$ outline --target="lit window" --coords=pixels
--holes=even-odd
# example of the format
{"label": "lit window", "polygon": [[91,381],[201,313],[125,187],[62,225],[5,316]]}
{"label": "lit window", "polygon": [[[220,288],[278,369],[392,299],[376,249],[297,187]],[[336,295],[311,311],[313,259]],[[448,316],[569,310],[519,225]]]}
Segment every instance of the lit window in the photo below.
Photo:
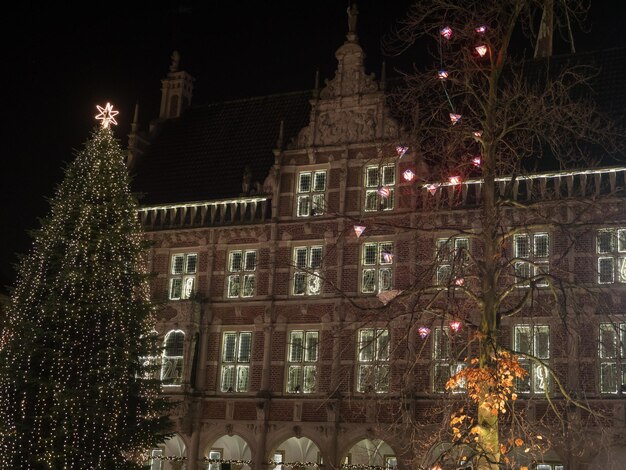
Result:
{"label": "lit window", "polygon": [[379,329],[367,328],[358,331],[358,347],[357,356],[358,360],[357,371],[357,392],[368,392],[385,393],[389,391],[389,357],[390,353],[389,332],[387,329]]}
{"label": "lit window", "polygon": [[564,470],[564,465],[559,463],[547,463],[543,462],[545,463],[537,463],[534,467],[535,470]]}
{"label": "lit window", "polygon": [[222,450],[220,449],[211,449],[209,452],[208,457],[211,462],[209,463],[208,470],[221,470]]}
{"label": "lit window", "polygon": [[194,292],[197,268],[198,255],[194,253],[181,254],[173,254],[171,258],[170,278],[169,299],[174,300],[189,299]]}
{"label": "lit window", "polygon": [[252,297],[255,291],[255,273],[257,261],[257,250],[236,250],[230,252],[228,258],[228,280],[227,295],[229,298]]}
{"label": "lit window", "polygon": [[530,287],[532,281],[536,287],[544,287],[548,286],[548,279],[540,276],[549,273],[549,235],[545,233],[527,234],[515,234],[513,240],[515,262],[514,267],[517,287]]}
{"label": "lit window", "polygon": [[598,283],[603,284],[608,284],[617,282],[622,283],[626,283],[626,229],[621,228],[619,229],[602,229],[597,232],[597,250],[598,258],[597,262],[598,276]]}
{"label": "lit window", "polygon": [[367,166],[365,170],[365,211],[387,211],[394,209],[395,191],[395,184],[396,180],[395,173],[395,164],[386,164],[381,166]]}
{"label": "lit window", "polygon": [[221,379],[221,392],[244,392],[248,391],[249,383],[249,373],[251,353],[251,344],[252,332],[225,332],[223,336]]}
{"label": "lit window", "polygon": [[161,449],[152,449],[150,453],[150,470],[162,470],[162,464],[163,450]]}
{"label": "lit window", "polygon": [[293,291],[293,295],[320,295],[322,280],[320,276],[320,271],[322,263],[322,258],[323,250],[321,246],[312,246],[308,247],[296,247],[294,250],[293,266],[294,264]]}
{"label": "lit window", "polygon": [[394,247],[393,242],[386,241],[384,242],[378,242],[366,243],[362,245],[361,268],[361,293],[378,293],[391,290],[393,286],[393,264],[394,256],[393,249]]}
{"label": "lit window", "polygon": [[[542,393],[549,390],[550,382],[549,369],[536,361],[538,359],[547,364],[550,358],[550,329],[548,325],[515,325],[514,330],[513,347],[515,351],[521,354],[518,358],[521,366],[529,373],[524,378],[516,380],[518,392],[525,393]],[[534,358],[524,357],[525,355],[531,356]]]}
{"label": "lit window", "polygon": [[436,264],[435,281],[437,286],[448,286],[456,282],[453,281],[462,280],[464,275],[464,268],[469,258],[469,239],[465,237],[450,237],[448,238],[439,238],[436,242]]}
{"label": "lit window", "polygon": [[185,335],[183,331],[179,330],[172,330],[165,335],[164,347],[162,356],[161,379],[163,385],[172,386],[180,385],[182,383],[183,369],[184,345],[184,339]]}
{"label": "lit window", "polygon": [[302,217],[315,216],[324,214],[325,208],[326,172],[325,170],[300,172],[298,176],[297,201],[297,216]]}
{"label": "lit window", "polygon": [[[462,349],[466,347],[464,342],[456,339],[450,332],[449,327],[435,327],[432,332],[433,344],[432,354],[433,362],[433,392],[442,393],[446,391],[446,384],[449,379],[461,371],[467,365],[461,360],[462,353]],[[465,386],[462,384],[456,389],[452,391],[456,393],[465,391]]]}
{"label": "lit window", "polygon": [[626,393],[626,323],[601,323],[599,331],[600,387],[600,393],[613,394]]}
{"label": "lit window", "polygon": [[287,392],[292,393],[311,393],[315,391],[316,381],[318,353],[319,331],[291,331],[289,335],[287,385]]}

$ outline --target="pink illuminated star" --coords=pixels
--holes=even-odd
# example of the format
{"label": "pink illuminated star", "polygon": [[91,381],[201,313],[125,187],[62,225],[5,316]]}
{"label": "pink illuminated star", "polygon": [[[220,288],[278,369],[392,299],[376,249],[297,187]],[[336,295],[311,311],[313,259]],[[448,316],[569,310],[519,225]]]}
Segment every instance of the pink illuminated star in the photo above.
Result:
{"label": "pink illuminated star", "polygon": [[98,105],[97,104],[97,108],[100,113],[94,117],[103,122],[101,124],[103,128],[108,128],[112,124],[117,125],[117,121],[113,117],[120,113],[113,109],[112,105],[108,102],[104,108]]}

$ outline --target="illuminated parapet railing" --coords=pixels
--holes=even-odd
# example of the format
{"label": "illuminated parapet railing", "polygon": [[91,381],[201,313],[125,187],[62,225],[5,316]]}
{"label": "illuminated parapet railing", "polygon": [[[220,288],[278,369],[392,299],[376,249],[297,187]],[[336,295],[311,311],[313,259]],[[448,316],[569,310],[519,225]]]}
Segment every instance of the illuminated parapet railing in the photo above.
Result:
{"label": "illuminated parapet railing", "polygon": [[168,204],[140,207],[138,213],[140,221],[145,229],[150,230],[168,229],[182,227],[198,227],[260,223],[268,220],[271,216],[271,196],[259,196],[207,201],[202,201],[174,204]]}
{"label": "illuminated parapet railing", "polygon": [[[497,190],[500,196],[519,202],[532,201],[545,201],[572,198],[595,198],[601,196],[626,196],[626,167],[603,168],[521,175],[514,178],[510,177],[502,177],[496,178]],[[444,183],[426,183],[421,185],[422,192],[421,199],[418,204],[424,206],[470,206],[480,203],[483,183],[483,179],[470,179],[442,182]]]}

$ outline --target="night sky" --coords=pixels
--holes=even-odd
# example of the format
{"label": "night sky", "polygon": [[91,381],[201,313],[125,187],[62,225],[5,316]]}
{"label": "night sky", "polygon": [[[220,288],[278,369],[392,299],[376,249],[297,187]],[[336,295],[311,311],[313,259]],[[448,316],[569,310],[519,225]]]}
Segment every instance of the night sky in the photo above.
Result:
{"label": "night sky", "polygon": [[[72,161],[75,149],[81,148],[95,122],[96,104],[112,103],[119,112],[116,134],[125,148],[135,103],[140,105],[140,126],[146,130],[150,120],[157,117],[160,100],[160,81],[167,73],[173,49],[181,54],[180,68],[196,78],[192,106],[211,102],[313,88],[316,68],[320,70],[320,79],[332,78],[336,63],[334,52],[343,43],[347,29],[346,0],[264,0],[249,1],[207,0],[203,2],[164,1],[160,2],[128,1],[117,5],[113,2],[78,2],[77,6],[60,6],[47,2],[14,2],[3,9],[2,42],[4,46],[1,156],[3,160],[0,213],[2,240],[0,251],[0,288],[13,282],[16,253],[26,253],[31,245],[25,231],[39,227],[38,218],[45,216],[49,208],[47,201],[62,178],[64,162]],[[379,76],[382,57],[380,40],[404,14],[412,2],[408,0],[359,0],[358,32],[360,42],[366,53],[366,70]],[[592,32],[576,36],[578,51],[626,45],[626,3],[622,0],[594,0],[587,26]],[[418,47],[401,57],[386,57],[388,74],[392,76],[394,67],[405,69],[423,57],[423,50]]]}

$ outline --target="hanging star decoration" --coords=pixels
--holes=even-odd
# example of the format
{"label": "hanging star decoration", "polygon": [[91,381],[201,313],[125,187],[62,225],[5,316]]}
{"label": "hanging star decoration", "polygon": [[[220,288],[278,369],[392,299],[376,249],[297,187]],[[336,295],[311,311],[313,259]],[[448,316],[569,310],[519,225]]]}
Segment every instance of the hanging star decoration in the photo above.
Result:
{"label": "hanging star decoration", "polygon": [[109,128],[111,124],[117,125],[117,122],[114,117],[120,112],[114,110],[111,104],[108,102],[104,108],[98,105],[96,106],[100,114],[95,116],[96,120],[100,120],[103,128]]}

